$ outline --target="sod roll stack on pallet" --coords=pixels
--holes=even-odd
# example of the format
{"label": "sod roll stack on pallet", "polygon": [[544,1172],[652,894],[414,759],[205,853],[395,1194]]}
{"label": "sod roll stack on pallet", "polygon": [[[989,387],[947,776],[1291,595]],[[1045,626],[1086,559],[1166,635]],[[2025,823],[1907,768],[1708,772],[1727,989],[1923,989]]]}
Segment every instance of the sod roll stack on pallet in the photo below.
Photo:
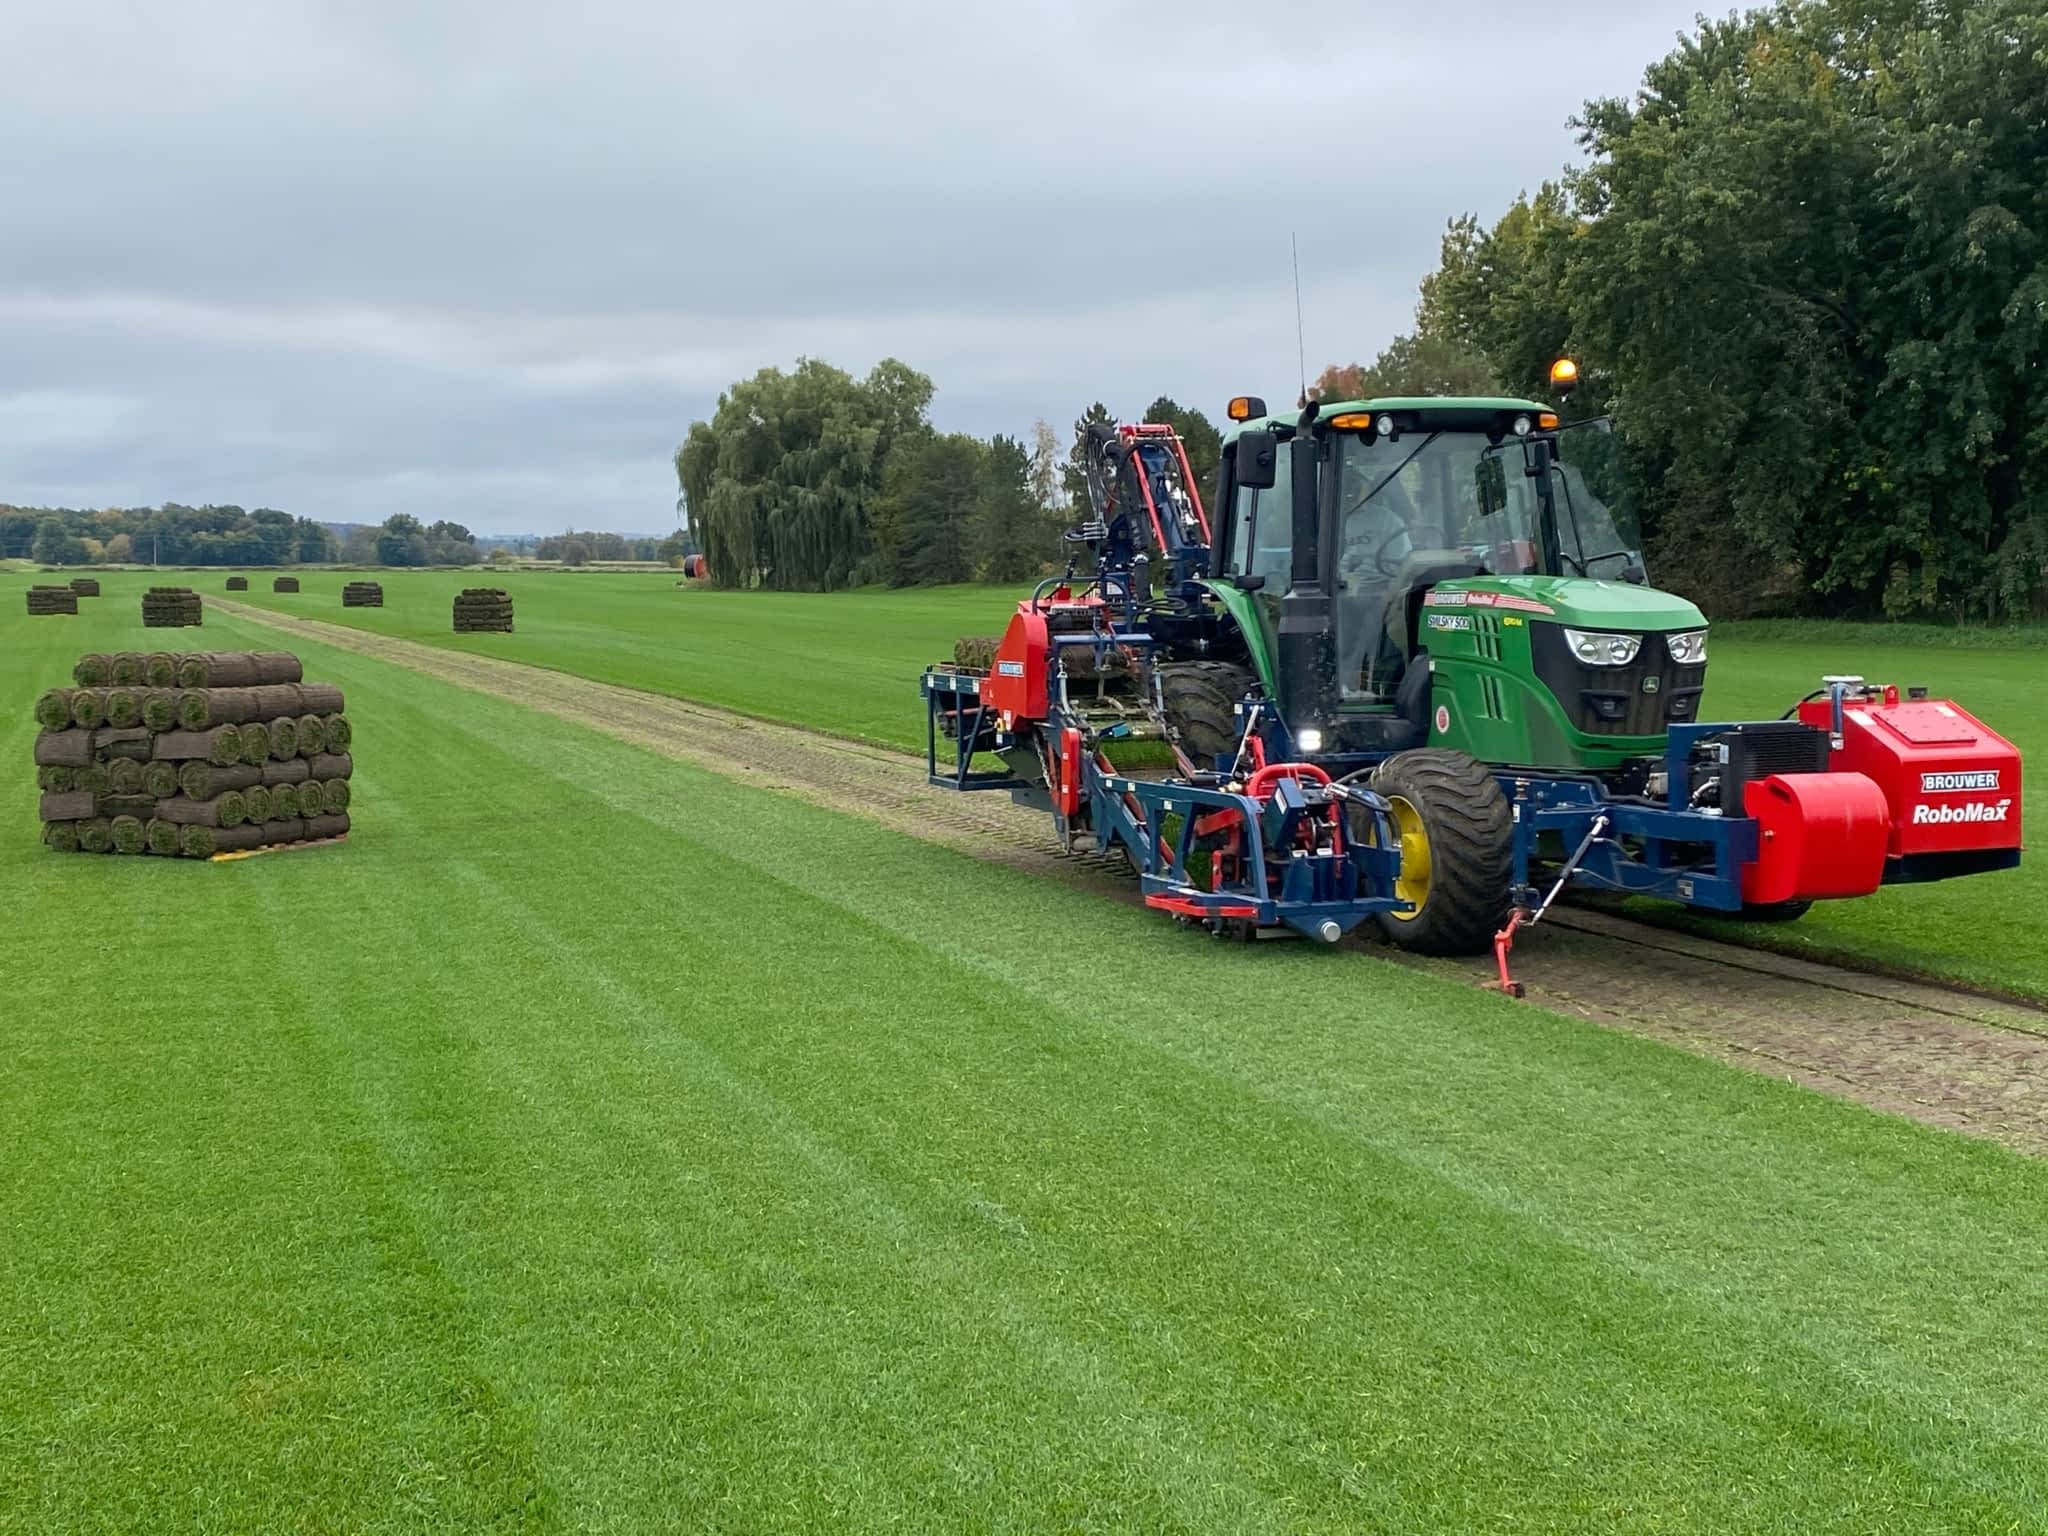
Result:
{"label": "sod roll stack on pallet", "polygon": [[201,596],[188,587],[151,586],[141,600],[144,627],[195,627],[203,624]]}
{"label": "sod roll stack on pallet", "polygon": [[372,581],[351,581],[344,586],[342,596],[343,607],[383,607],[383,591],[380,583]]}
{"label": "sod roll stack on pallet", "polygon": [[339,838],[349,831],[352,732],[338,686],[304,682],[301,661],[288,652],[88,653],[74,668],[74,686],[49,689],[36,702],[35,758],[45,845],[62,852],[180,855],[195,858]]}
{"label": "sod roll stack on pallet", "polygon": [[473,588],[462,590],[453,603],[453,629],[455,633],[486,632],[512,633],[513,629],[513,606],[510,594],[503,589]]}
{"label": "sod roll stack on pallet", "polygon": [[249,590],[249,582],[247,576],[231,576],[226,579],[225,590],[232,592]]}
{"label": "sod roll stack on pallet", "polygon": [[74,593],[81,598],[91,597],[96,599],[102,595],[99,581],[95,578],[81,577],[72,579],[69,584]]}
{"label": "sod roll stack on pallet", "polygon": [[272,589],[274,593],[297,593],[301,590],[298,578],[290,576],[276,576],[273,581]]}
{"label": "sod roll stack on pallet", "polygon": [[70,586],[32,585],[27,592],[27,613],[31,616],[74,615],[78,612],[76,592]]}

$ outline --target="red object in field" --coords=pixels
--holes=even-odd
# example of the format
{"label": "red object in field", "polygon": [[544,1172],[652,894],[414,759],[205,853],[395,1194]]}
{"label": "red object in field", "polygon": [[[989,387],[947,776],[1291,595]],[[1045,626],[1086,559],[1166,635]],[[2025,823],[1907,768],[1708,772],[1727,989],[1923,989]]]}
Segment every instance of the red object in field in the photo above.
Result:
{"label": "red object in field", "polygon": [[981,693],[986,706],[1005,712],[1019,720],[1042,720],[1049,708],[1048,675],[1051,647],[1046,616],[1024,604],[1010,622]]}
{"label": "red object in field", "polygon": [[[1896,689],[1886,689],[1882,700],[1854,700],[1844,706],[1842,747],[1831,754],[1830,768],[1864,774],[1879,786],[1888,805],[1890,829],[1887,853],[1894,857],[2019,848],[2021,841],[2021,762],[2017,748],[1951,701],[1899,700]],[[1830,729],[1831,707],[1825,699],[1802,704],[1799,718],[1808,725]]]}
{"label": "red object in field", "polygon": [[1890,812],[1883,790],[1862,773],[1829,772],[1816,774],[1775,775],[1744,785],[1745,810],[1758,826],[1758,857],[1742,871],[1743,900],[1754,905],[1772,905],[1792,901],[1859,897],[1874,893],[1882,882],[1886,863]]}
{"label": "red object in field", "polygon": [[1067,727],[1060,732],[1059,767],[1056,803],[1061,814],[1070,817],[1079,813],[1081,800],[1081,768],[1082,742],[1081,733],[1077,728]]}
{"label": "red object in field", "polygon": [[693,554],[684,557],[683,568],[684,576],[689,579],[705,579],[708,575],[708,563],[706,557],[701,554]]}

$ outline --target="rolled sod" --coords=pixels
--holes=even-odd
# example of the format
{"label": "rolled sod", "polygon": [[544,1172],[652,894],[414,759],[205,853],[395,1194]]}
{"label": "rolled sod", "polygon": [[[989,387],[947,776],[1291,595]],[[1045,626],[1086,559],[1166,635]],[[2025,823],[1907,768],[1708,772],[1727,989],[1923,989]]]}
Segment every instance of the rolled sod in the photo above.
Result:
{"label": "rolled sod", "polygon": [[104,724],[108,692],[105,688],[79,688],[72,696],[72,720],[75,725],[89,729]]}
{"label": "rolled sod", "polygon": [[231,726],[222,728],[232,730],[239,729],[242,761],[260,765],[269,754],[270,735],[267,725],[257,721],[251,721],[238,728]]}
{"label": "rolled sod", "polygon": [[302,782],[314,776],[309,761],[304,759],[272,760],[260,766],[260,781],[267,786]]}
{"label": "rolled sod", "polygon": [[220,767],[232,766],[243,759],[242,728],[232,725],[224,725],[202,732],[165,732],[156,736],[153,746],[153,757],[160,760],[202,759]]}
{"label": "rolled sod", "polygon": [[305,822],[297,818],[266,821],[261,824],[262,842],[267,845],[283,845],[305,840]]}
{"label": "rolled sod", "polygon": [[138,795],[144,793],[144,771],[142,763],[124,757],[114,759],[107,764],[110,793],[118,795]]}
{"label": "rolled sod", "polygon": [[262,685],[299,682],[304,675],[300,660],[290,652],[196,652],[184,656],[179,663],[177,683],[184,688],[225,687],[247,688]]}
{"label": "rolled sod", "polygon": [[345,708],[344,693],[339,686],[325,683],[301,683],[298,689],[301,705],[297,713],[312,713],[322,715],[341,714]]}
{"label": "rolled sod", "polygon": [[229,591],[249,591],[249,583],[247,577],[236,576],[227,578],[224,588]]}
{"label": "rolled sod", "polygon": [[283,717],[294,717],[304,711],[299,687],[294,684],[268,684],[251,689],[257,707],[253,718],[267,721]]}
{"label": "rolled sod", "polygon": [[108,681],[110,685],[133,687],[143,682],[144,657],[139,653],[123,651],[112,655]]}
{"label": "rolled sod", "polygon": [[105,686],[111,679],[112,658],[104,653],[88,653],[81,656],[73,668],[73,679],[77,685],[87,687]]}
{"label": "rolled sod", "polygon": [[352,741],[352,725],[344,714],[325,716],[323,723],[326,733],[327,750],[331,753],[347,753]]}
{"label": "rolled sod", "polygon": [[142,723],[142,693],[134,688],[117,686],[108,690],[106,702],[106,717],[108,725],[123,729],[135,727]]}
{"label": "rolled sod", "polygon": [[105,794],[96,797],[96,814],[103,817],[134,816],[145,820],[156,813],[158,802],[146,794],[129,795]]}
{"label": "rolled sod", "polygon": [[111,823],[105,818],[94,818],[75,823],[78,830],[78,845],[82,852],[98,854],[109,852],[112,845]]}
{"label": "rolled sod", "polygon": [[83,768],[92,762],[92,732],[85,729],[47,730],[37,736],[34,746],[34,763],[39,766],[51,765]]}
{"label": "rolled sod", "polygon": [[121,815],[112,819],[110,828],[113,851],[123,855],[141,855],[146,849],[146,839],[144,822],[133,815]]}
{"label": "rolled sod", "polygon": [[171,688],[154,688],[145,693],[142,706],[142,724],[154,731],[171,730],[179,724],[180,693]]}
{"label": "rolled sod", "polygon": [[97,597],[101,595],[100,583],[97,579],[81,577],[71,579],[69,586],[80,597]]}
{"label": "rolled sod", "polygon": [[171,653],[159,651],[147,654],[144,659],[144,683],[151,688],[170,688],[176,685],[178,658]]}
{"label": "rolled sod", "polygon": [[297,593],[300,589],[299,580],[294,577],[280,576],[273,579],[272,590],[277,593]]}
{"label": "rolled sod", "polygon": [[245,824],[228,830],[196,825],[185,825],[179,831],[180,851],[185,857],[210,858],[217,853],[252,849],[263,845],[264,839],[260,827]]}
{"label": "rolled sod", "polygon": [[79,851],[79,838],[77,825],[74,821],[47,823],[43,830],[43,842],[54,851],[72,853]]}
{"label": "rolled sod", "polygon": [[78,769],[78,789],[102,796],[110,793],[110,783],[108,769],[104,764],[90,763]]}
{"label": "rolled sod", "polygon": [[327,753],[319,755],[308,761],[312,777],[323,780],[346,780],[352,776],[352,756],[348,754]]}
{"label": "rolled sod", "polygon": [[46,765],[37,768],[37,781],[39,790],[46,793],[67,793],[77,789],[78,775],[76,768],[60,765]]}
{"label": "rolled sod", "polygon": [[168,799],[159,803],[157,811],[158,818],[176,825],[197,825],[220,828],[237,826],[249,819],[249,803],[244,791],[229,790],[208,801],[197,801],[181,798]]}
{"label": "rolled sod", "polygon": [[207,800],[229,789],[243,790],[263,782],[264,769],[256,765],[217,766],[201,761],[188,761],[178,766],[177,785],[189,799]]}
{"label": "rolled sod", "polygon": [[168,761],[152,761],[144,767],[143,790],[152,798],[160,800],[175,797],[180,791],[178,766]]}
{"label": "rolled sod", "polygon": [[326,735],[322,716],[315,714],[301,715],[295,722],[298,756],[309,758],[323,754],[326,749]]}
{"label": "rolled sod", "polygon": [[41,796],[39,804],[39,817],[46,822],[72,821],[90,819],[96,813],[95,798],[91,793],[73,791],[68,793],[46,793]]}
{"label": "rolled sod", "polygon": [[92,732],[92,748],[96,757],[102,759],[118,757],[144,762],[149,761],[153,753],[156,734],[143,725],[123,728],[102,728]]}
{"label": "rolled sod", "polygon": [[350,782],[344,778],[334,778],[320,781],[322,804],[327,812],[337,814],[349,809],[352,797]]}
{"label": "rolled sod", "polygon": [[165,856],[176,856],[180,851],[180,828],[175,824],[159,818],[151,818],[145,825],[145,839],[147,851],[152,855]]}
{"label": "rolled sod", "polygon": [[305,818],[305,840],[310,841],[339,837],[347,834],[350,829],[350,818],[344,813]]}
{"label": "rolled sod", "polygon": [[298,819],[301,814],[299,787],[291,784],[280,784],[268,787],[270,801],[269,818],[280,820]]}
{"label": "rolled sod", "polygon": [[267,722],[264,726],[269,738],[269,752],[271,757],[280,760],[298,757],[296,724],[292,718],[280,718]]}
{"label": "rolled sod", "polygon": [[261,822],[270,819],[272,804],[270,787],[258,784],[241,791],[247,819],[253,822]]}
{"label": "rolled sod", "polygon": [[39,726],[49,730],[62,730],[72,724],[72,698],[75,690],[67,688],[55,688],[46,691],[39,696],[34,707],[33,714]]}

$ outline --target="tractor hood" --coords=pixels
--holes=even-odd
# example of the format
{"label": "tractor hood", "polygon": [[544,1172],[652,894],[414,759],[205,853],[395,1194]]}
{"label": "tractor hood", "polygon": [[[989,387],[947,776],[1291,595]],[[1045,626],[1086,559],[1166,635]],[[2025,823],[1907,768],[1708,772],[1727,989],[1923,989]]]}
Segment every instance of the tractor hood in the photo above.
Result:
{"label": "tractor hood", "polygon": [[1656,632],[1704,628],[1707,622],[1697,605],[1680,597],[1635,584],[1576,577],[1521,576],[1478,578],[1444,582],[1431,591],[1425,603],[1432,608],[1495,609],[1592,629]]}

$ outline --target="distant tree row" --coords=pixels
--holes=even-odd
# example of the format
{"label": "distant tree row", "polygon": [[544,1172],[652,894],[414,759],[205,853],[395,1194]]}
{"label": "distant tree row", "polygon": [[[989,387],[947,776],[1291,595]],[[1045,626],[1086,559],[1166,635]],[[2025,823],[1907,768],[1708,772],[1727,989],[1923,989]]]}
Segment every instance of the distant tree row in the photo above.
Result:
{"label": "distant tree row", "polygon": [[[828,590],[878,583],[900,586],[982,581],[1019,582],[1059,568],[1065,559],[1060,534],[1088,511],[1081,446],[1088,423],[1114,420],[1099,401],[1083,414],[1066,446],[1049,422],[1036,422],[1027,438],[939,433],[928,420],[933,381],[898,361],[886,359],[861,379],[815,359],[802,359],[791,372],[769,367],[725,392],[710,420],[694,422],[674,458],[682,502],[716,583],[787,590]],[[1144,419],[1172,423],[1184,434],[1201,489],[1206,496],[1220,456],[1220,434],[1202,415],[1162,397]]]}
{"label": "distant tree row", "polygon": [[558,535],[549,535],[538,540],[532,551],[535,558],[577,567],[592,561],[671,562],[696,551],[694,540],[687,533],[676,533],[663,538],[648,536],[630,536],[607,532],[570,530]]}
{"label": "distant tree row", "polygon": [[88,510],[0,506],[0,558],[29,558],[48,565],[82,565],[139,561],[186,565],[278,565],[336,560],[338,544],[334,531],[315,521],[265,507],[250,511],[231,505],[191,507],[168,502],[161,507]]}

